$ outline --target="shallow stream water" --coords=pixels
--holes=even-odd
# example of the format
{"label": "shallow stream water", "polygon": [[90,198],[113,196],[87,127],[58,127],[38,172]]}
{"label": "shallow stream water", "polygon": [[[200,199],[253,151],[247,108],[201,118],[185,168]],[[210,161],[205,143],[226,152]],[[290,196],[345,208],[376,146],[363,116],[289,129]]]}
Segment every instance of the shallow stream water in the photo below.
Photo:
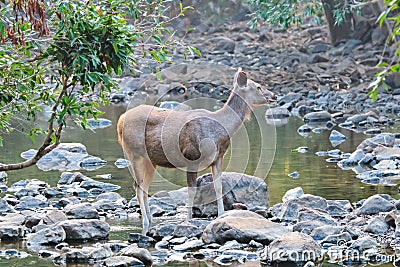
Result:
{"label": "shallow stream water", "polygon": [[[341,170],[336,164],[327,162],[325,157],[317,157],[314,152],[338,149],[344,152],[352,152],[361,141],[369,137],[364,134],[334,127],[346,136],[347,140],[337,147],[333,147],[329,140],[330,131],[323,131],[319,133],[312,132],[307,138],[297,134],[297,130],[303,123],[302,119],[291,116],[288,123],[278,127],[267,124],[264,115],[267,107],[257,107],[251,121],[245,123],[245,127],[233,138],[231,147],[225,158],[225,171],[243,172],[263,178],[269,187],[270,201],[271,205],[281,202],[281,198],[287,190],[299,186],[303,188],[304,192],[321,196],[327,199],[347,199],[354,202],[378,193],[387,193],[398,199],[398,186],[381,186],[362,184],[354,172]],[[94,131],[77,128],[69,128],[64,134],[62,142],[78,142],[85,145],[89,154],[99,157],[107,161],[107,165],[95,171],[81,171],[85,175],[102,181],[116,184],[122,186],[118,192],[129,201],[134,193],[131,176],[127,168],[119,170],[113,163],[118,159],[124,157],[122,150],[117,141],[117,136],[115,126],[120,114],[127,110],[125,105],[111,105],[103,108],[105,114],[101,117],[109,119],[113,122],[112,126]],[[14,133],[5,137],[4,147],[0,151],[0,162],[7,163],[21,161],[20,153],[36,146],[22,134]],[[165,169],[160,168],[156,177],[150,189],[150,194],[163,190],[172,190],[185,186],[185,173],[179,170]],[[61,172],[57,171],[43,172],[35,166],[24,170],[8,172],[8,186],[21,179],[40,179],[55,187],[60,177]],[[111,228],[110,240],[126,241],[130,232],[140,232],[140,222],[127,220],[109,221]],[[0,257],[0,266],[53,266],[51,261],[39,259],[33,251],[27,251],[32,255],[24,259],[7,259]],[[6,243],[0,242],[0,250],[11,249],[26,250],[24,243],[20,242]],[[296,153],[292,150],[304,145],[310,149],[307,153]],[[393,128],[384,131],[396,132],[400,131],[400,125],[396,124]],[[112,178],[107,180],[96,176],[110,173]],[[287,175],[293,172],[299,172],[299,177],[295,179]],[[202,262],[195,265],[203,265]]]}

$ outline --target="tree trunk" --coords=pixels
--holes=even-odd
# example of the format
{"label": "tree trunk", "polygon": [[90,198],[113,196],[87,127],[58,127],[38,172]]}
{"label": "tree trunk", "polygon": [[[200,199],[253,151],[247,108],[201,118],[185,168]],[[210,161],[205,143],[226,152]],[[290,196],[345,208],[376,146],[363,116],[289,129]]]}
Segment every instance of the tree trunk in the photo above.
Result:
{"label": "tree trunk", "polygon": [[[334,45],[342,41],[350,39],[353,31],[352,32],[353,27],[350,13],[347,13],[344,18],[343,22],[339,24],[335,24],[336,20],[334,16],[333,11],[336,7],[338,0],[322,0],[326,18],[327,20],[330,34],[331,42]],[[340,0],[340,5],[342,5],[337,8],[341,8],[343,4],[343,0]]]}

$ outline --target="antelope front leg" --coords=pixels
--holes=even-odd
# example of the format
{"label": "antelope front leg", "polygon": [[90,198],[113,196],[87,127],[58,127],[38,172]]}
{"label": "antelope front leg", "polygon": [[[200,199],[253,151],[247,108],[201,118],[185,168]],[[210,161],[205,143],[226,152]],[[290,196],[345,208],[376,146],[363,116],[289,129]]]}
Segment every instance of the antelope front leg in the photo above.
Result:
{"label": "antelope front leg", "polygon": [[222,179],[221,175],[222,171],[222,164],[223,158],[219,157],[216,161],[211,167],[212,171],[213,182],[216,194],[218,211],[218,216],[221,216],[224,212],[223,196],[222,185]]}
{"label": "antelope front leg", "polygon": [[194,199],[196,191],[196,184],[197,172],[187,172],[187,177],[188,195],[188,220],[192,218],[193,208]]}

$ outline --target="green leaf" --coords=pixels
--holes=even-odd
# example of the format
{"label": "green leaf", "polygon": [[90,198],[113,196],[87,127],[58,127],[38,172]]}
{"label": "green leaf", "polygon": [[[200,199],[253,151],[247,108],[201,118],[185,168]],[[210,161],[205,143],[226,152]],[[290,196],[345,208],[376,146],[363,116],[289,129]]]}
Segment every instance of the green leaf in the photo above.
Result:
{"label": "green leaf", "polygon": [[152,35],[150,38],[154,40],[159,44],[162,44],[162,41],[160,37],[155,35]]}

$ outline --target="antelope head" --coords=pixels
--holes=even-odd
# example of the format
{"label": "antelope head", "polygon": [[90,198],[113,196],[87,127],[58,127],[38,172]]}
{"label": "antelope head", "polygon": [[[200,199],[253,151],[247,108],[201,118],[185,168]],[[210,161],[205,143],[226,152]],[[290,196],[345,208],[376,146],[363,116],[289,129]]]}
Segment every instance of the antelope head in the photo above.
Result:
{"label": "antelope head", "polygon": [[258,105],[271,104],[277,102],[277,95],[270,91],[264,87],[248,78],[246,73],[240,68],[239,69],[235,76],[234,83],[234,89],[236,93],[240,96],[250,105],[254,106]]}

